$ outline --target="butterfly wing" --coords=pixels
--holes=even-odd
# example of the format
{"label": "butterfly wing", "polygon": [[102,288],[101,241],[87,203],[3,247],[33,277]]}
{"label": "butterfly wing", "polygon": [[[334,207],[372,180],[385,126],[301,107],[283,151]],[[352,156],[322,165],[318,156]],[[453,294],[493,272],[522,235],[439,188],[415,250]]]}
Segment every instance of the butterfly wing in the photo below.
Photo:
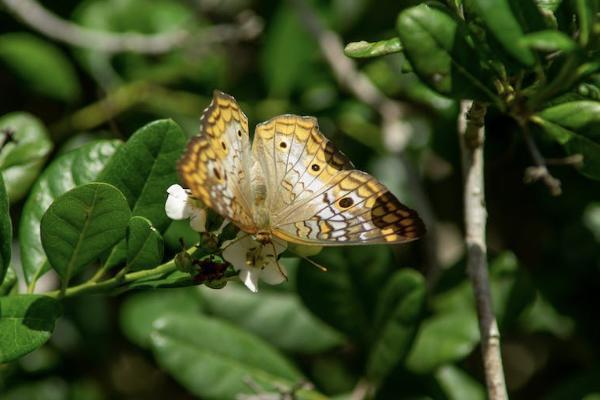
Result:
{"label": "butterfly wing", "polygon": [[201,118],[200,134],[190,140],[186,151],[178,163],[178,170],[181,180],[202,203],[211,208],[224,217],[231,220],[242,229],[248,232],[255,230],[251,215],[250,186],[251,156],[248,129],[248,120],[233,97],[215,90],[211,104],[205,109]]}
{"label": "butterfly wing", "polygon": [[319,131],[316,118],[285,115],[273,119],[257,127],[253,147],[254,156],[260,161],[267,180],[267,201],[272,212],[271,223],[274,235],[287,241],[303,244],[325,246],[408,242],[424,235],[425,228],[417,213],[405,206],[383,185],[370,175],[355,169],[349,159],[341,152]]}

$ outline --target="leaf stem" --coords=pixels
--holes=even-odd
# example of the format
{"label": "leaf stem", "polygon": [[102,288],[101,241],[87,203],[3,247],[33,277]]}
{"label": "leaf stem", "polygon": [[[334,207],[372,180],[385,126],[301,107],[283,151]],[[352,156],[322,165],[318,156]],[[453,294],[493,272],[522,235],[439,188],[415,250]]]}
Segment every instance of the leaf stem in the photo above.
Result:
{"label": "leaf stem", "polygon": [[486,226],[487,212],[485,204],[484,169],[483,147],[485,135],[484,126],[484,119],[487,105],[474,101],[470,104],[464,101],[461,104],[461,114],[459,118],[459,134],[464,182],[464,199],[465,239],[467,250],[467,270],[475,296],[481,339],[482,354],[488,393],[488,398],[492,400],[504,400],[508,399],[503,370],[500,348],[500,335],[492,306],[488,273],[486,238]]}

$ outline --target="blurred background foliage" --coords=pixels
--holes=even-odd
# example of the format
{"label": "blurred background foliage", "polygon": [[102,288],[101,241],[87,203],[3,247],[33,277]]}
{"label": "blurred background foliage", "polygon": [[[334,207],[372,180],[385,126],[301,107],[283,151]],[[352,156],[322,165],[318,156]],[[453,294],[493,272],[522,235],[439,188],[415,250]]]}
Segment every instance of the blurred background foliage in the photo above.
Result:
{"label": "blurred background foliage", "polygon": [[[290,281],[278,287],[263,286],[256,296],[235,282],[220,290],[198,287],[135,292],[113,297],[95,296],[68,299],[50,342],[16,362],[0,365],[1,399],[143,399],[234,398],[250,398],[264,382],[277,382],[282,391],[296,388],[299,398],[347,398],[374,384],[379,399],[484,399],[485,393],[472,291],[465,274],[462,240],[462,190],[457,134],[458,103],[433,91],[419,80],[400,53],[357,61],[357,68],[388,97],[401,102],[403,137],[385,137],[379,112],[356,97],[335,76],[294,2],[245,0],[56,0],[44,4],[53,14],[82,27],[128,35],[133,32],[176,36],[182,30],[192,36],[162,51],[105,52],[93,47],[71,46],[35,31],[0,7],[0,127],[18,127],[19,145],[0,153],[0,164],[7,186],[16,238],[25,201],[42,168],[61,154],[100,138],[125,140],[138,128],[157,118],[173,118],[190,137],[198,132],[198,118],[215,88],[236,96],[253,125],[283,112],[317,116],[323,132],[354,161],[357,167],[377,175],[404,203],[435,218],[428,220],[438,239],[403,246],[325,249],[314,259],[329,269],[326,274],[292,256],[284,261],[290,272]],[[552,166],[552,174],[562,181],[563,195],[553,198],[542,184],[524,184],[523,173],[532,163],[515,121],[494,110],[487,114],[486,174],[491,284],[494,304],[503,338],[503,354],[509,392],[513,399],[600,399],[600,327],[597,295],[600,289],[600,193],[597,183],[582,176],[571,166]],[[308,2],[323,22],[346,42],[394,38],[397,13],[419,1],[371,0],[332,0]],[[165,235],[166,258],[179,250],[179,237],[191,238],[185,224],[174,222]],[[535,131],[535,141],[548,159],[564,157],[562,146]],[[538,1],[557,15],[559,24],[570,24],[559,16],[570,14],[578,1]],[[597,74],[576,89],[600,98]],[[11,161],[17,151],[29,154],[27,165]],[[19,272],[21,262],[14,249],[12,265]],[[15,270],[9,269],[4,282],[15,281]],[[422,195],[414,190],[416,175]],[[400,148],[410,164],[399,156]]]}

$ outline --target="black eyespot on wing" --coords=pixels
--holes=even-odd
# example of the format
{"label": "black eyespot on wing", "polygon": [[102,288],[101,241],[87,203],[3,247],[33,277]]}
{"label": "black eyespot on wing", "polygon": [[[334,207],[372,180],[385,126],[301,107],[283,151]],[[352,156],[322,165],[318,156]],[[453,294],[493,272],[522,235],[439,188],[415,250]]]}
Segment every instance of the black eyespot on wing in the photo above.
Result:
{"label": "black eyespot on wing", "polygon": [[320,170],[320,166],[317,164],[312,164],[311,169],[316,172],[318,172]]}
{"label": "black eyespot on wing", "polygon": [[345,197],[338,201],[339,206],[343,208],[347,208],[353,205],[354,204],[354,200],[350,197]]}
{"label": "black eyespot on wing", "polygon": [[287,143],[285,142],[281,142],[280,145],[280,147],[284,149],[287,148]]}

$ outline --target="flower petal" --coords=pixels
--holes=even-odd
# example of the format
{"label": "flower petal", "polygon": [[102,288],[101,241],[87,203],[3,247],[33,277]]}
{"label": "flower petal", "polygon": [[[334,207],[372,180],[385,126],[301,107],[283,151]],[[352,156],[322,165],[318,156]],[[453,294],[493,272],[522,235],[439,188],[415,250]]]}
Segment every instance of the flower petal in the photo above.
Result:
{"label": "flower petal", "polygon": [[245,269],[240,271],[240,278],[246,287],[250,290],[255,293],[258,291],[258,287],[259,269]]}
{"label": "flower petal", "polygon": [[200,232],[206,232],[206,226],[207,214],[206,210],[202,209],[193,209],[191,214],[190,221],[190,225],[195,231]]}
{"label": "flower petal", "polygon": [[274,285],[282,283],[287,280],[287,272],[284,266],[280,262],[278,266],[276,261],[271,259],[265,263],[264,268],[260,272],[260,279],[270,285]]}
{"label": "flower petal", "polygon": [[179,220],[187,218],[191,215],[192,209],[188,202],[188,195],[186,191],[179,185],[172,185],[166,190],[169,194],[165,206],[165,211],[168,217],[174,220]]}
{"label": "flower petal", "polygon": [[[250,247],[256,243],[246,234],[240,231],[235,239],[224,242],[222,246],[223,250],[222,255],[224,259],[233,265],[234,269],[239,270],[247,269],[249,268],[246,262],[247,253]],[[246,237],[239,239],[243,235],[247,235]]]}

